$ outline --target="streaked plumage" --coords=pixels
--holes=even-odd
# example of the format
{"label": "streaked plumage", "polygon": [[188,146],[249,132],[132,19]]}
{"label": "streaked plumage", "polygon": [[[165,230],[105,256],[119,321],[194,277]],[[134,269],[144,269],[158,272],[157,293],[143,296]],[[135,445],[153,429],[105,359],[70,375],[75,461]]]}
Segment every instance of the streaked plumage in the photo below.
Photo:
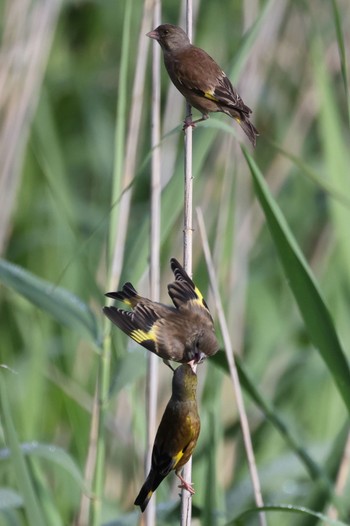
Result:
{"label": "streaked plumage", "polygon": [[175,276],[175,281],[168,285],[168,292],[173,302],[174,306],[165,305],[140,296],[130,282],[124,285],[121,291],[107,293],[106,296],[122,301],[133,310],[128,311],[114,307],[104,307],[103,312],[110,320],[129,336],[138,343],[165,360],[171,360],[182,363],[187,363],[191,361],[198,363],[208,356],[215,354],[219,348],[214,330],[213,321],[207,305],[201,293],[176,259],[171,258],[171,267]]}
{"label": "streaked plumage", "polygon": [[163,24],[147,34],[151,38],[157,40],[162,48],[165,66],[172,82],[192,106],[199,110],[202,114],[202,118],[195,121],[186,119],[184,128],[208,118],[208,112],[222,112],[227,114],[237,121],[244,131],[253,145],[255,147],[258,132],[249,119],[251,109],[244,104],[240,96],[233,87],[229,79],[215,61],[201,48],[191,45],[187,35],[180,27],[169,24]]}
{"label": "streaked plumage", "polygon": [[197,442],[200,430],[200,421],[197,408],[196,396],[197,378],[190,365],[184,363],[174,371],[172,386],[172,396],[168,403],[156,434],[152,453],[151,468],[146,480],[133,504],[140,506],[142,513],[145,509],[153,493],[168,474],[173,470],[180,479],[182,483],[180,487],[185,487],[190,493],[194,493],[192,485],[185,482],[180,475],[180,470],[187,462],[192,454]]}

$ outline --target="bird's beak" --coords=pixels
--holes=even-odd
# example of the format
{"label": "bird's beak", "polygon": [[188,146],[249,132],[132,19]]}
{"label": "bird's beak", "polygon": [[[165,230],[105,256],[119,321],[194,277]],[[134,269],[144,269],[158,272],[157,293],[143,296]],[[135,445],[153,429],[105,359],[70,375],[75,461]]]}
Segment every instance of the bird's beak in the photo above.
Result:
{"label": "bird's beak", "polygon": [[193,360],[191,360],[191,361],[187,363],[191,368],[193,373],[195,373],[196,375],[197,363]]}
{"label": "bird's beak", "polygon": [[158,35],[157,31],[154,30],[149,32],[145,35],[152,39],[158,40]]}

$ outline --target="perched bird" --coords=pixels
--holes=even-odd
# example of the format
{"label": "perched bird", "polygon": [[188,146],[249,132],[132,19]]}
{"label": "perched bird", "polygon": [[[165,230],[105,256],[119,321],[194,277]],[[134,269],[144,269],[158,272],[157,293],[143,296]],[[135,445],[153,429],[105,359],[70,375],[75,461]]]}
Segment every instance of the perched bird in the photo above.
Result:
{"label": "perched bird", "polygon": [[168,285],[168,292],[173,302],[174,306],[165,305],[140,296],[130,282],[126,283],[120,291],[107,293],[106,296],[122,301],[133,310],[129,311],[114,307],[104,307],[103,312],[110,320],[129,336],[138,343],[165,360],[171,360],[182,363],[192,362],[201,363],[205,358],[218,352],[219,346],[215,335],[213,321],[207,305],[201,293],[176,259],[172,258],[170,262],[175,276],[175,281]]}
{"label": "perched bird", "polygon": [[181,482],[180,487],[188,490],[192,495],[194,492],[193,487],[183,479],[179,472],[189,459],[196,445],[200,430],[200,421],[197,408],[196,395],[197,377],[189,364],[183,364],[174,371],[172,386],[172,395],[168,403],[157,431],[152,452],[151,468],[146,480],[133,504],[140,506],[142,513],[145,509],[153,493],[166,476],[174,469]]}
{"label": "perched bird", "polygon": [[215,61],[202,49],[191,45],[188,37],[181,27],[169,24],[163,24],[147,34],[147,36],[159,42],[163,52],[165,66],[172,82],[187,100],[189,104],[199,110],[202,114],[202,118],[192,121],[190,116],[185,118],[184,129],[208,118],[208,112],[222,112],[227,114],[237,121],[244,131],[253,145],[256,146],[256,137],[259,133],[250,121],[249,116],[252,110],[244,104],[240,96],[233,87],[229,79]]}

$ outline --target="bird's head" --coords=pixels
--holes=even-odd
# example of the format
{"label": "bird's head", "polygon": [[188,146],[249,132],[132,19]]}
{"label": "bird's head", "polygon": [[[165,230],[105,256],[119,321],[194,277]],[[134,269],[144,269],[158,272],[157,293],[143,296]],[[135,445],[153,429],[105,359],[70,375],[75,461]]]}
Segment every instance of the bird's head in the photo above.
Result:
{"label": "bird's head", "polygon": [[191,365],[186,363],[181,365],[175,369],[173,377],[172,386],[172,397],[178,400],[187,401],[195,399],[196,394],[197,382],[197,377],[196,373],[192,369]]}
{"label": "bird's head", "polygon": [[164,24],[159,26],[151,32],[147,33],[147,36],[158,41],[160,45],[164,51],[176,51],[184,47],[186,47],[191,44],[187,35],[181,27],[170,24]]}
{"label": "bird's head", "polygon": [[186,355],[190,357],[190,359],[194,361],[194,363],[202,363],[207,357],[211,356],[217,352],[219,348],[217,339],[214,330],[206,329],[195,334],[195,338],[191,342],[191,348],[187,350]]}

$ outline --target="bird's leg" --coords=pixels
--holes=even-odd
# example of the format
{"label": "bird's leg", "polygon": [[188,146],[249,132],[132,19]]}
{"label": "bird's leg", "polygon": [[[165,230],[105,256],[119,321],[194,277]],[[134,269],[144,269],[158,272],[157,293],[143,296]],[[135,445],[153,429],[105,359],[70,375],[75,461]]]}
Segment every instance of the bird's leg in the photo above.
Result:
{"label": "bird's leg", "polygon": [[184,489],[188,491],[191,495],[195,494],[195,491],[192,485],[192,483],[188,483],[178,472],[176,472],[176,476],[180,479],[181,483],[178,487],[182,489]]}
{"label": "bird's leg", "polygon": [[202,117],[193,121],[192,120],[192,114],[188,114],[190,115],[187,115],[184,121],[183,130],[184,132],[190,125],[193,129],[195,127],[197,123],[207,120],[209,117],[209,115],[207,114],[202,114]]}

